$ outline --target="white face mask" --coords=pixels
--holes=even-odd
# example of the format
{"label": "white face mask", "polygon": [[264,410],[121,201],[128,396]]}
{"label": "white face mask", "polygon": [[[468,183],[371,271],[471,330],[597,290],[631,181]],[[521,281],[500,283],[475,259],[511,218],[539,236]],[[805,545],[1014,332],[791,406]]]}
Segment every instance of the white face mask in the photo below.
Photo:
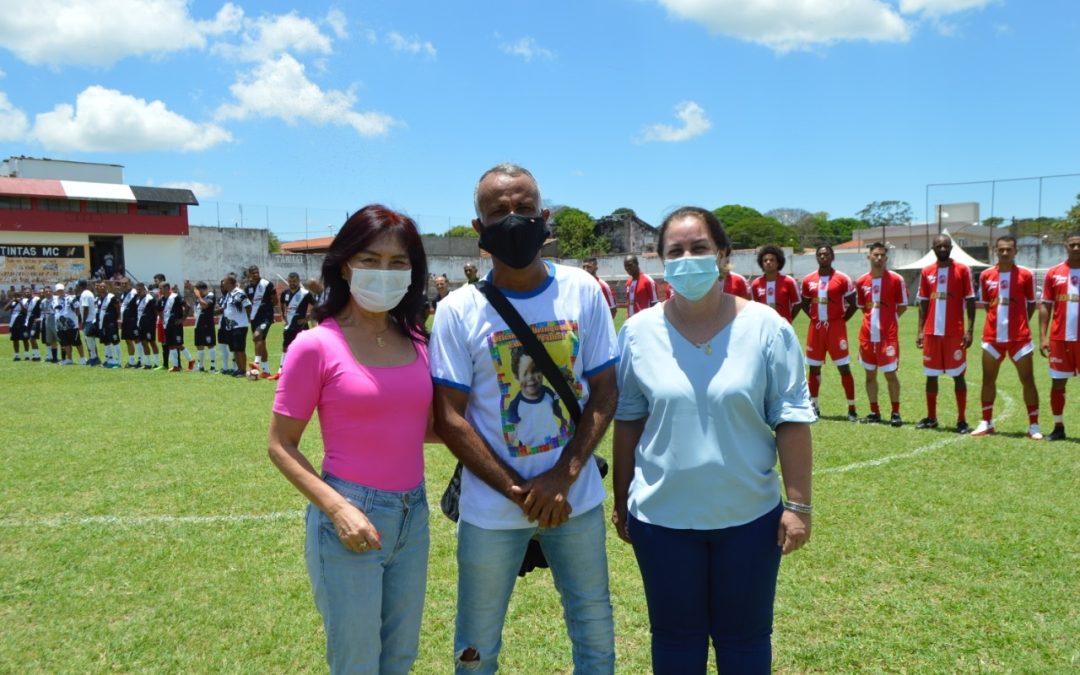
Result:
{"label": "white face mask", "polygon": [[363,309],[372,312],[384,312],[389,311],[398,305],[407,293],[411,280],[411,269],[401,270],[381,270],[357,268],[349,266],[352,272],[350,284],[350,289],[352,296]]}

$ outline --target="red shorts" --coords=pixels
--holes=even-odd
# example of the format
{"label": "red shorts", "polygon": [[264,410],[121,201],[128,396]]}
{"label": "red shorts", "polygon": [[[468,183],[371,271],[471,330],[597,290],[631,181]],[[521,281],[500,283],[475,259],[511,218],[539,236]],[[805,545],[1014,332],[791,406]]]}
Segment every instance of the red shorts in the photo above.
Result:
{"label": "red shorts", "polygon": [[1034,352],[1034,342],[1030,340],[1026,342],[1016,341],[991,343],[983,342],[982,347],[985,352],[999,362],[1003,361],[1007,355],[1015,362]]}
{"label": "red shorts", "polygon": [[827,323],[811,322],[809,328],[806,347],[806,363],[812,366],[819,366],[823,364],[827,354],[836,366],[847,365],[850,361],[846,325],[842,319]]}
{"label": "red shorts", "polygon": [[879,370],[883,372],[891,372],[897,370],[899,359],[899,343],[897,339],[875,342],[867,341],[860,341],[859,358],[861,365],[868,371]]}
{"label": "red shorts", "polygon": [[163,322],[159,317],[156,322],[156,334],[157,342],[164,344],[166,336]]}
{"label": "red shorts", "polygon": [[966,370],[966,350],[964,346],[962,336],[945,336],[923,335],[923,356],[924,374],[928,376],[947,375],[953,377],[961,375]]}
{"label": "red shorts", "polygon": [[1050,377],[1054,379],[1066,379],[1080,374],[1080,341],[1071,341],[1051,340],[1049,361]]}

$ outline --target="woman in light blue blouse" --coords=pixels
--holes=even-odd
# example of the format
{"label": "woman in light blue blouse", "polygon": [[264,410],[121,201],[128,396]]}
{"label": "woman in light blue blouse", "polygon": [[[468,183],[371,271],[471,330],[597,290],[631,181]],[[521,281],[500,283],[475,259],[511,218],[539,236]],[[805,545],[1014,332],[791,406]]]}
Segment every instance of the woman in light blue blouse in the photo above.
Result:
{"label": "woman in light blue blouse", "polygon": [[[614,523],[621,538],[632,544],[643,578],[651,626],[654,673],[704,673],[711,637],[719,672],[770,673],[773,604],[780,557],[805,545],[810,535],[812,442],[809,426],[815,419],[804,375],[801,347],[789,323],[769,307],[722,293],[718,275],[727,265],[728,238],[716,216],[703,208],[687,207],[670,214],[659,230],[659,248],[675,297],[635,315],[620,330],[619,396],[614,435]],[[784,475],[785,502],[776,468],[777,457]]]}

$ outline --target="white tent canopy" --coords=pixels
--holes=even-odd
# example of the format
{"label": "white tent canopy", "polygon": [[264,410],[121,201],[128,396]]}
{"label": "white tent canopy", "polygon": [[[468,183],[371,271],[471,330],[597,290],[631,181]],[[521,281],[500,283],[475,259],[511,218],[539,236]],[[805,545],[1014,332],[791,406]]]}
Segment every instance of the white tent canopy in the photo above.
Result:
{"label": "white tent canopy", "polygon": [[[940,234],[950,238],[954,245],[950,256],[952,260],[964,264],[971,268],[981,268],[990,267],[989,263],[980,261],[971,256],[956,244],[948,230],[944,229]],[[934,251],[931,249],[922,257],[916,261],[895,269],[899,270],[920,270],[930,265],[935,263],[937,259]]]}

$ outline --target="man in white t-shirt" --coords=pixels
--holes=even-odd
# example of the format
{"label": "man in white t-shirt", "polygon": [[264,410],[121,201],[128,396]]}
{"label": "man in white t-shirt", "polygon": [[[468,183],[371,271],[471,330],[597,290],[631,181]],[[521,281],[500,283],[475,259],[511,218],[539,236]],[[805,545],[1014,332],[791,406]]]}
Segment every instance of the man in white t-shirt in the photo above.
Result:
{"label": "man in white t-shirt", "polygon": [[96,340],[97,330],[96,318],[97,312],[97,299],[94,294],[89,288],[86,279],[79,279],[76,284],[76,291],[79,303],[80,325],[85,339],[88,356],[89,357],[85,365],[92,366],[102,365],[98,356]]}
{"label": "man in white t-shirt", "polygon": [[543,209],[537,182],[525,168],[505,163],[485,172],[476,186],[474,227],[480,235],[480,246],[492,254],[493,270],[485,280],[503,292],[565,375],[583,410],[576,426],[562,402],[550,392],[521,353],[517,338],[476,285],[467,286],[441,300],[434,322],[430,350],[435,390],[435,421],[439,434],[463,465],[458,532],[458,597],[455,649],[459,669],[493,672],[497,669],[503,621],[519,569],[531,539],[537,538],[556,579],[573,645],[574,672],[609,673],[614,670],[614,632],[608,585],[603,509],[604,489],[592,453],[612,419],[616,397],[615,366],[617,355],[613,322],[599,286],[587,271],[544,262],[539,253],[547,232],[547,209]]}

